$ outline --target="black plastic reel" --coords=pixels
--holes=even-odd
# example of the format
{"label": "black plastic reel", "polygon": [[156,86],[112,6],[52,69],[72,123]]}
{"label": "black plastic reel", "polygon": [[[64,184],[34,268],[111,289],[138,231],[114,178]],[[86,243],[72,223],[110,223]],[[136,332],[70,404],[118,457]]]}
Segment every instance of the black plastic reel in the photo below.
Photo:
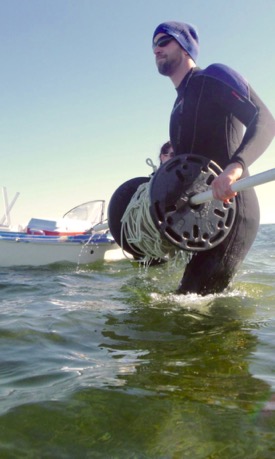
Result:
{"label": "black plastic reel", "polygon": [[122,225],[121,220],[123,216],[130,201],[140,185],[149,181],[151,179],[148,177],[136,177],[125,182],[121,185],[117,189],[113,194],[110,201],[108,208],[108,222],[110,231],[117,244],[122,247],[125,251],[134,256],[135,260],[144,257],[145,254],[141,253],[141,251],[133,245],[134,244],[129,245],[123,233],[121,241],[121,229]]}
{"label": "black plastic reel", "polygon": [[189,202],[189,198],[197,194],[208,190],[214,178],[222,172],[221,168],[214,162],[203,156],[188,154],[176,156],[161,166],[154,175],[150,185],[150,213],[156,227],[160,232],[162,236],[180,249],[191,251],[201,251],[213,248],[224,240],[232,228],[236,212],[236,201],[234,197],[228,204],[218,200],[214,200],[194,206]]}

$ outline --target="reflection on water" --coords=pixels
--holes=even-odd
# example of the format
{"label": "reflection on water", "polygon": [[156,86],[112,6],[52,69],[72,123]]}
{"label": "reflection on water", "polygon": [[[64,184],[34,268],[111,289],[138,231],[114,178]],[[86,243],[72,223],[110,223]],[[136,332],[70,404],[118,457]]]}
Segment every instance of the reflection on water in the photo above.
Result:
{"label": "reflection on water", "polygon": [[1,428],[0,439],[0,458],[86,458],[219,459],[270,459],[275,457],[274,375],[275,355],[275,327],[273,316],[275,301],[275,286],[270,267],[257,278],[252,257],[243,268],[230,291],[220,295],[211,295],[201,298],[195,295],[185,296],[173,295],[173,286],[177,287],[178,275],[177,270],[155,267],[145,271],[125,262],[110,264],[99,264],[93,269],[67,272],[61,269],[30,272],[5,273],[1,284],[0,339],[2,354],[0,365]]}

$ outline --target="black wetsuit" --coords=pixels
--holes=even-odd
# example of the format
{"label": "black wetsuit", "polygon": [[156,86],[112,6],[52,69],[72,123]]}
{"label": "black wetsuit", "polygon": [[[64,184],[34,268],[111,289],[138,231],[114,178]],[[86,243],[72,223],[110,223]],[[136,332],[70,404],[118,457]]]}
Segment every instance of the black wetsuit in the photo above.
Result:
{"label": "black wetsuit", "polygon": [[[204,70],[196,68],[188,73],[177,89],[178,95],[171,115],[170,126],[170,137],[176,155],[191,153],[205,156],[214,161],[224,169],[229,163],[238,162],[243,166],[243,177],[248,176],[248,167],[267,147],[275,134],[275,121],[267,108],[243,78],[233,70],[223,65],[214,64]],[[233,227],[226,239],[213,249],[195,253],[186,268],[178,290],[179,293],[195,293],[199,294],[218,293],[227,287],[250,248],[256,236],[259,224],[259,207],[255,192],[253,188],[238,193],[236,217]]]}

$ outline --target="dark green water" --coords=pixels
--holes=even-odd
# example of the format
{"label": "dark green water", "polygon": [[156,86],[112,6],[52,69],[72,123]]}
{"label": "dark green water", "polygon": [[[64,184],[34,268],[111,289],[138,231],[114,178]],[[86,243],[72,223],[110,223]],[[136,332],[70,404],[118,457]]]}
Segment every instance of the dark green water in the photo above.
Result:
{"label": "dark green water", "polygon": [[195,295],[179,296],[174,294],[182,269],[164,266],[143,271],[129,262],[102,263],[79,270],[62,266],[43,268],[1,269],[0,274],[0,343],[1,347],[0,378],[0,458],[71,458],[234,459],[270,459],[275,457],[275,405],[271,402],[275,395],[275,225],[263,225],[251,251],[229,291],[222,295],[201,297]]}

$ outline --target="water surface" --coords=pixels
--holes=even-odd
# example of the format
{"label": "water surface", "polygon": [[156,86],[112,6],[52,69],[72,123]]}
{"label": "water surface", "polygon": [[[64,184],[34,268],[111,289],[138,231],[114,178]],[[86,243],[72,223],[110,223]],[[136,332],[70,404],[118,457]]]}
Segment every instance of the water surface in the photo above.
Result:
{"label": "water surface", "polygon": [[168,266],[153,267],[146,271],[126,260],[110,263],[102,262],[79,269],[74,266],[28,267],[0,270],[0,340],[1,348],[0,373],[0,458],[71,458],[234,459],[267,459],[275,457],[275,363],[275,225],[262,225],[252,249],[228,292],[203,297],[174,295],[183,268]]}

